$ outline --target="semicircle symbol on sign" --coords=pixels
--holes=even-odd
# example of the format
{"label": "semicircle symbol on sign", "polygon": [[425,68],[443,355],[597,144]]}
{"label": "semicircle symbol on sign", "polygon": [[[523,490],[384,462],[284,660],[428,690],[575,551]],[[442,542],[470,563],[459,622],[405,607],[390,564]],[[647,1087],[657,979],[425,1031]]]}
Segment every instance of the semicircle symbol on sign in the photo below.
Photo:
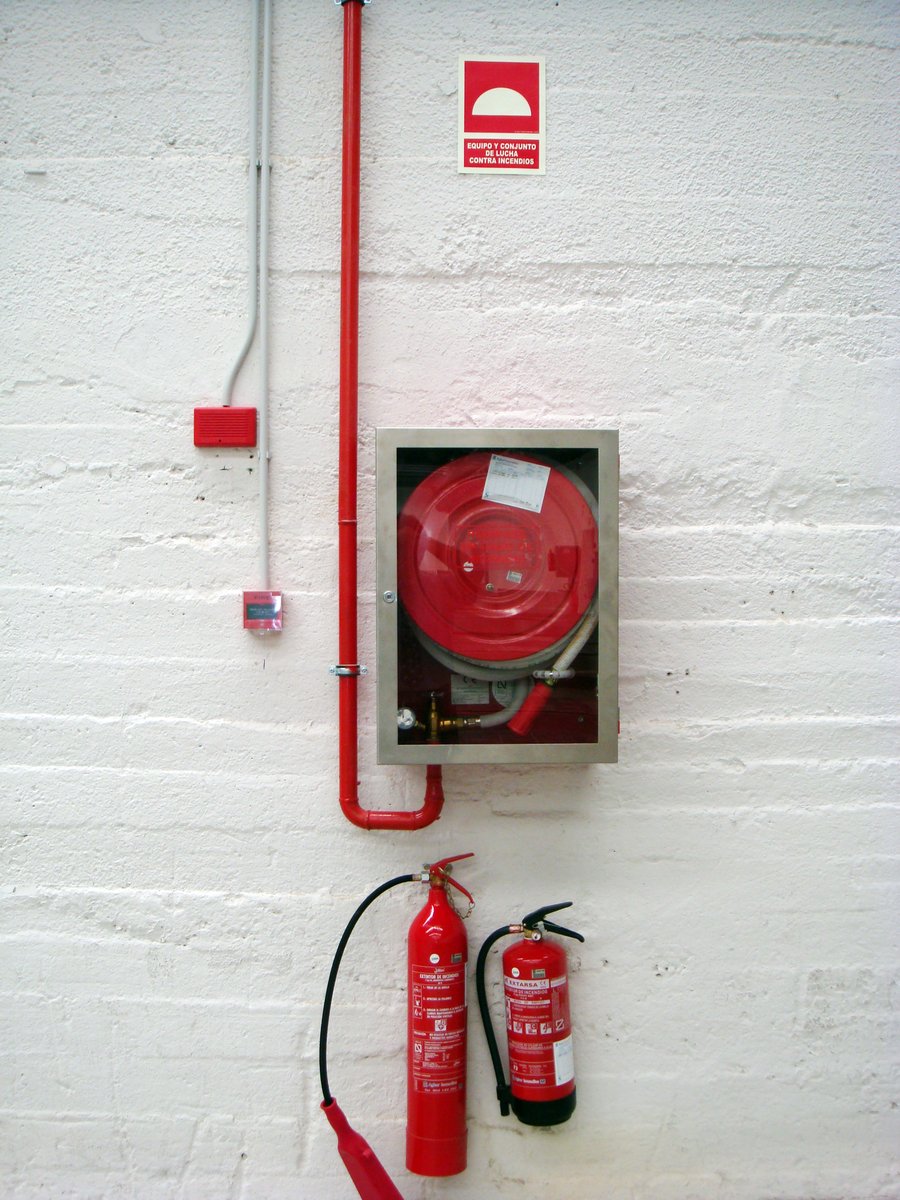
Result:
{"label": "semicircle symbol on sign", "polygon": [[532,112],[530,105],[522,93],[507,87],[494,87],[482,93],[475,101],[472,107],[472,115],[477,116],[530,116]]}

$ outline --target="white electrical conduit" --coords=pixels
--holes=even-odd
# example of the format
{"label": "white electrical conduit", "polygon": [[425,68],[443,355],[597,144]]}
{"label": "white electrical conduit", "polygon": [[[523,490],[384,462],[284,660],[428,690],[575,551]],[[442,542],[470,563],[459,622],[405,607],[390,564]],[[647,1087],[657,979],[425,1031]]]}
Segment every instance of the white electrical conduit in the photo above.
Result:
{"label": "white electrical conduit", "polygon": [[260,526],[259,566],[260,586],[264,591],[270,588],[268,491],[269,487],[269,348],[268,287],[270,161],[271,89],[271,39],[272,9],[271,0],[263,0],[262,96],[260,126],[259,251],[258,277],[259,281],[259,384],[258,419],[259,521]]}
{"label": "white electrical conduit", "polygon": [[[257,410],[258,414],[257,440],[259,485],[259,588],[267,591],[270,586],[268,493],[269,489],[269,424],[268,420],[269,360],[268,284],[271,96],[271,0],[258,0],[253,4],[252,53],[250,94],[249,174],[247,198],[249,313],[244,342],[223,387],[222,406],[232,405],[235,383],[258,333],[259,337]],[[263,10],[262,33],[260,38],[260,2]],[[262,62],[262,85],[260,89],[260,57]]]}
{"label": "white electrical conduit", "polygon": [[259,4],[254,2],[253,9],[250,94],[249,135],[249,155],[247,201],[248,271],[248,322],[244,342],[223,387],[221,403],[224,407],[232,404],[235,383],[253,343],[257,329],[259,285],[258,272],[259,169],[258,129],[259,115],[259,67],[260,37]]}

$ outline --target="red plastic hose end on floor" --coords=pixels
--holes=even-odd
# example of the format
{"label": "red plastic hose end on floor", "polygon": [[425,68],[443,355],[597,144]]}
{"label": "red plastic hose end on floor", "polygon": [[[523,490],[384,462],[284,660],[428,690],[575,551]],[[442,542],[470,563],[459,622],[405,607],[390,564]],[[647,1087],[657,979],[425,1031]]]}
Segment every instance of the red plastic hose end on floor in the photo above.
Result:
{"label": "red plastic hose end on floor", "polygon": [[366,1140],[352,1128],[334,1098],[330,1102],[324,1101],[320,1106],[337,1136],[339,1153],[362,1200],[404,1200]]}

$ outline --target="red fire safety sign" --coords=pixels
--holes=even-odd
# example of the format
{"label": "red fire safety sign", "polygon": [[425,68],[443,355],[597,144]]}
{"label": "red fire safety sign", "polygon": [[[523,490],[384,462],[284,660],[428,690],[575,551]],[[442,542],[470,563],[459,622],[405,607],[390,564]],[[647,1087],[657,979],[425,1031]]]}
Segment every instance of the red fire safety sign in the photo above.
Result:
{"label": "red fire safety sign", "polygon": [[458,170],[465,173],[493,172],[542,174],[545,168],[544,105],[544,62],[542,58],[505,58],[493,56],[460,57],[459,76],[459,147]]}

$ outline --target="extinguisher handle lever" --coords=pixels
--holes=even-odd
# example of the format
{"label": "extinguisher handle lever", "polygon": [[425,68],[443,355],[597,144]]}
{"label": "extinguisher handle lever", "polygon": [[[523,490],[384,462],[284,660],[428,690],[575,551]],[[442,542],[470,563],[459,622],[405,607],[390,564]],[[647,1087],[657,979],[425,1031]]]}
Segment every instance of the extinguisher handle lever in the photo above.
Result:
{"label": "extinguisher handle lever", "polygon": [[430,871],[442,872],[451,864],[474,856],[474,852],[466,852],[466,853],[450,856],[426,865],[426,869]]}
{"label": "extinguisher handle lever", "polygon": [[452,877],[450,864],[474,856],[474,852],[468,852],[463,854],[448,857],[430,864],[426,864],[426,870],[433,883],[438,879],[442,885],[450,884],[465,896],[469,902],[470,908],[474,907],[474,897],[465,887]]}
{"label": "extinguisher handle lever", "polygon": [[450,875],[443,875],[443,882],[451,885],[464,895],[467,899],[469,903],[469,913],[464,915],[469,915],[475,904],[474,896],[461,884]]}
{"label": "extinguisher handle lever", "polygon": [[568,901],[555,904],[544,906],[528,914],[522,918],[522,925],[526,928],[532,928],[538,924],[544,922],[545,918],[553,913],[572,906],[573,902]]}
{"label": "extinguisher handle lever", "polygon": [[558,935],[565,936],[584,942],[584,937],[576,932],[551,922],[546,919],[550,914],[572,906],[572,901],[542,907],[526,915],[522,920],[522,926],[526,929],[535,929],[539,924],[547,931]]}
{"label": "extinguisher handle lever", "polygon": [[543,924],[545,930],[554,934],[571,938],[583,943],[585,940],[584,936],[579,933],[544,919]]}

